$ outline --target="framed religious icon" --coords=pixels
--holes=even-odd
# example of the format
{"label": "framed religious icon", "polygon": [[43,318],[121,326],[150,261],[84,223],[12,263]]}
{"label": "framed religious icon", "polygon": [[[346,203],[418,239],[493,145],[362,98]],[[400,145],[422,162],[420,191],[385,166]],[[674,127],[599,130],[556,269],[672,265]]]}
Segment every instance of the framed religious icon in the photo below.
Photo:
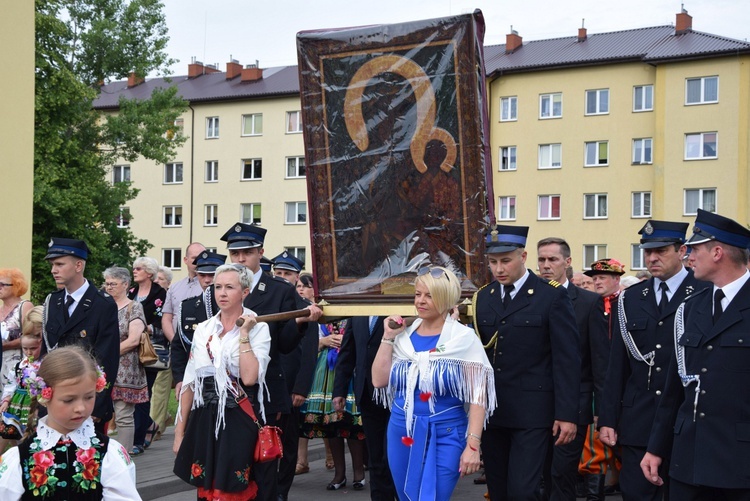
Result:
{"label": "framed religious icon", "polygon": [[480,11],[473,14],[400,24],[302,32],[297,35],[313,263],[317,294],[328,301],[412,301],[414,276],[424,266],[446,266],[456,273],[462,282],[463,292],[468,296],[488,281],[483,235],[492,218],[491,173],[483,52],[484,22]]}

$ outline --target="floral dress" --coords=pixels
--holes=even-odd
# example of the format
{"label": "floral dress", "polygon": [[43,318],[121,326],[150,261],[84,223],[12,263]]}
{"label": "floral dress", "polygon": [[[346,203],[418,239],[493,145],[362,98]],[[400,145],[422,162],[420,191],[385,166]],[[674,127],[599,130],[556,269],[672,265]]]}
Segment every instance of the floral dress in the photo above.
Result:
{"label": "floral dress", "polygon": [[[149,401],[145,370],[139,359],[139,351],[137,347],[135,349],[120,355],[118,372],[116,381],[112,391],[112,400],[119,400],[129,403],[140,403]],[[128,338],[130,322],[139,319],[143,321],[145,326],[145,321],[142,305],[133,300],[132,307],[126,306],[118,310],[118,319],[121,342]]]}
{"label": "floral dress", "polygon": [[88,418],[79,428],[66,435],[46,426],[46,417],[41,419],[36,433],[0,457],[0,490],[3,500],[11,501],[20,500],[101,500],[110,501],[140,500],[135,481],[135,467],[123,446],[107,436],[96,434],[92,419]]}
{"label": "floral dress", "polygon": [[25,358],[19,362],[9,371],[8,378],[12,381],[4,386],[2,397],[3,400],[10,396],[10,402],[6,414],[10,416],[4,415],[2,424],[0,426],[0,437],[11,439],[19,439],[24,433],[29,420],[29,416],[31,412],[31,404],[34,399],[29,392],[26,375],[31,373],[35,375],[39,368],[41,361],[39,360],[30,361],[29,358]]}

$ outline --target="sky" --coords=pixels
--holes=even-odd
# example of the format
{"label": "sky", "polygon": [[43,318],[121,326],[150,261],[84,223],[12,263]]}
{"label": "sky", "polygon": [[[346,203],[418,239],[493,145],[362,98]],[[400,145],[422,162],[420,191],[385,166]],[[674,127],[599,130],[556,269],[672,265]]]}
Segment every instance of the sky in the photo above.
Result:
{"label": "sky", "polygon": [[[576,35],[583,22],[590,34],[652,26],[673,24],[682,4],[679,0],[395,0],[378,0],[367,2],[355,0],[163,0],[170,40],[167,49],[171,57],[180,61],[171,67],[173,75],[185,75],[192,57],[207,64],[219,63],[219,69],[225,72],[225,63],[232,58],[245,65],[258,61],[261,68],[297,64],[295,33],[304,30],[405,22],[468,13],[481,8],[486,22],[485,45],[503,44],[511,26],[527,41]],[[746,0],[684,0],[684,7],[693,18],[693,29],[700,31],[742,40],[750,39],[750,9]]]}

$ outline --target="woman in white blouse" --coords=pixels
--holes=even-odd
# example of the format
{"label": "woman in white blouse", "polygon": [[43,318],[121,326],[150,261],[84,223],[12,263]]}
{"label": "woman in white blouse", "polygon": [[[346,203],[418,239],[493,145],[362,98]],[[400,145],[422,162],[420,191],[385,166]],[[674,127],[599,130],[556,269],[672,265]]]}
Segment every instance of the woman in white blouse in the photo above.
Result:
{"label": "woman in white blouse", "polygon": [[[214,283],[215,296],[220,312],[215,316],[200,324],[195,332],[189,360],[185,371],[180,398],[179,416],[175,431],[174,451],[177,455],[174,470],[176,475],[197,488],[198,499],[221,499],[230,494],[238,499],[254,499],[257,487],[253,477],[252,462],[258,427],[237,402],[246,395],[252,404],[256,415],[262,422],[264,418],[263,400],[265,372],[269,361],[270,337],[267,323],[256,323],[254,312],[242,306],[243,299],[249,294],[252,283],[252,275],[244,266],[224,265],[217,268]],[[244,320],[240,328],[236,325],[239,318]]]}

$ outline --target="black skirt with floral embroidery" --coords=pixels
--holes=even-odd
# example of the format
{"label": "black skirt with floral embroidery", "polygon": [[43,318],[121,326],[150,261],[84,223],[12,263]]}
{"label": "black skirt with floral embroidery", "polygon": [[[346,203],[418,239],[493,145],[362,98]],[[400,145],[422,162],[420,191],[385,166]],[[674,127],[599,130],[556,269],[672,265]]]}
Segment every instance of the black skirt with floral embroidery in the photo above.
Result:
{"label": "black skirt with floral embroidery", "polygon": [[[215,390],[213,377],[206,377],[203,386],[203,406],[192,410],[189,415],[183,440],[175,461],[174,473],[184,481],[198,488],[198,499],[215,499],[243,501],[255,499],[257,491],[252,465],[254,448],[257,438],[257,426],[249,416],[238,406],[230,394],[227,399],[225,411],[225,426],[219,428],[218,439],[215,434],[215,430],[219,401]],[[255,396],[257,388],[248,389],[248,395]],[[256,415],[261,415],[256,403],[255,408]]]}

